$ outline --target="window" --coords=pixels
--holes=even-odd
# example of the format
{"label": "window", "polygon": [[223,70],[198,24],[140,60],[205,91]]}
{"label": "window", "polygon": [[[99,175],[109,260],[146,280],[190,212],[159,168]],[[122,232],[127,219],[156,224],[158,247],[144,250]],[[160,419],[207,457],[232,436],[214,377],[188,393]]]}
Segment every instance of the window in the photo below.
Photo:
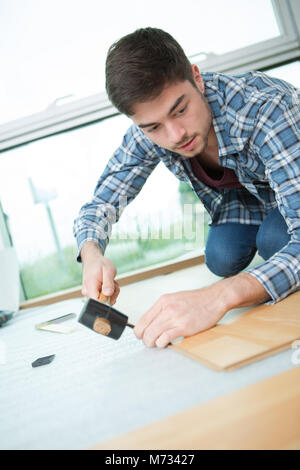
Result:
{"label": "window", "polygon": [[141,7],[139,0],[117,1],[112,4],[89,0],[84,5],[78,0],[43,2],[28,0],[25,5],[21,0],[12,1],[1,2],[1,19],[0,38],[2,46],[0,54],[2,69],[0,80],[0,151],[46,136],[115,115],[116,111],[109,102],[104,91],[104,65],[108,47],[115,40],[139,27],[152,26],[160,27],[170,32],[182,45],[192,62],[197,63],[202,71],[216,71],[231,73],[270,67],[299,58],[300,9],[298,0],[254,0],[250,2],[215,0],[208,1],[188,0],[183,4],[178,0],[153,0],[147,9]]}
{"label": "window", "polygon": [[292,84],[298,88],[300,88],[300,61],[294,61],[294,62],[278,67],[273,68],[268,70],[269,71],[265,72],[272,76],[286,81]]}

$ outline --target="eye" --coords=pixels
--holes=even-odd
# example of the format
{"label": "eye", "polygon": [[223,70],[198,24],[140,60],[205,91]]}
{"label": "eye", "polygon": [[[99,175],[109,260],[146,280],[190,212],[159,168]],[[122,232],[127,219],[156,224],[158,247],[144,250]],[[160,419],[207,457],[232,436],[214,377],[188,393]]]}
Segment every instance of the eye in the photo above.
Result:
{"label": "eye", "polygon": [[187,105],[184,106],[184,107],[179,110],[176,114],[180,115],[184,113],[187,108]]}
{"label": "eye", "polygon": [[159,125],[157,125],[155,126],[150,129],[148,129],[149,134],[150,133],[158,129]]}

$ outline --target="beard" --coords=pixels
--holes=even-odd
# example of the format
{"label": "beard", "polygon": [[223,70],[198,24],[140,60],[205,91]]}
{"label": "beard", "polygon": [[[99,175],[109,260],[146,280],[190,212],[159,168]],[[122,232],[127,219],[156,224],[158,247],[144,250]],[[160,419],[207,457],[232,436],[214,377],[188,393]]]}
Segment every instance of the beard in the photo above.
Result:
{"label": "beard", "polygon": [[[175,148],[170,149],[185,157],[190,158],[197,156],[204,152],[208,144],[208,140],[209,136],[212,126],[212,114],[211,110],[207,101],[201,92],[197,90],[205,106],[207,115],[207,119],[204,123],[202,129],[197,132],[193,133],[187,137],[184,138],[181,142],[177,143]],[[196,140],[194,148],[190,150],[181,149],[180,147],[184,146],[193,139],[195,138],[196,136]]]}
{"label": "beard", "polygon": [[[184,157],[188,158],[192,158],[196,156],[201,154],[206,148],[208,144],[208,140],[209,128],[207,131],[205,128],[205,132],[201,132],[195,133],[190,136],[186,138],[175,147],[172,150]],[[180,147],[186,144],[192,140],[194,140],[192,139],[196,138],[195,145],[193,149],[189,150],[181,149]]]}

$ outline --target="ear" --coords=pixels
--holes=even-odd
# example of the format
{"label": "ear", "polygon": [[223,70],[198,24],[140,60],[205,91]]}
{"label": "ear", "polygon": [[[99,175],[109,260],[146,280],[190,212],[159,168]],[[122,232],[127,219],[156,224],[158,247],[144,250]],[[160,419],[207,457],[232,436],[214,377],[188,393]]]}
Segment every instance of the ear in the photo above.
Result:
{"label": "ear", "polygon": [[200,91],[203,95],[204,93],[205,88],[204,86],[204,82],[199,70],[198,66],[194,64],[192,64],[191,67],[195,83],[197,87]]}

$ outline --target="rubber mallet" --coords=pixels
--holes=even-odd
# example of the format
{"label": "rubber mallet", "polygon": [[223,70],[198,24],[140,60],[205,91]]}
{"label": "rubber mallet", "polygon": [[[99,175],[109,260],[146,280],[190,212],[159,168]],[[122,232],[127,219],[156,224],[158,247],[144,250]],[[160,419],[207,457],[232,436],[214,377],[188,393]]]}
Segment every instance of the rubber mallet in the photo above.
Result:
{"label": "rubber mallet", "polygon": [[120,312],[106,303],[110,299],[101,293],[100,294],[98,300],[89,298],[85,303],[79,316],[78,321],[85,326],[100,334],[107,336],[114,339],[119,339],[125,328],[127,326],[134,329],[134,325],[128,322],[128,316]]}

